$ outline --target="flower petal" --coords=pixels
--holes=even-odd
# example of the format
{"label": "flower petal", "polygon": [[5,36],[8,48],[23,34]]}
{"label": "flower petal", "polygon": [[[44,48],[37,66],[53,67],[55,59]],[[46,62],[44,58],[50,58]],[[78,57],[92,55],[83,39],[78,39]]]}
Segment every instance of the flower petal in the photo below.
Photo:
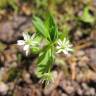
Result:
{"label": "flower petal", "polygon": [[73,52],[73,49],[71,48],[66,49],[71,52]]}
{"label": "flower petal", "polygon": [[58,46],[55,48],[59,49],[62,47]]}
{"label": "flower petal", "polygon": [[59,38],[58,43],[58,45],[62,46],[62,42]]}
{"label": "flower petal", "polygon": [[64,45],[66,42],[66,38],[64,38],[63,43]]}
{"label": "flower petal", "polygon": [[30,39],[30,35],[29,37],[28,33],[23,33],[24,40],[26,40]]}
{"label": "flower petal", "polygon": [[64,50],[63,49],[63,53],[66,55],[70,54],[67,52],[69,51]]}
{"label": "flower petal", "polygon": [[74,45],[71,44],[67,46],[69,47],[70,48]]}
{"label": "flower petal", "polygon": [[35,33],[31,36],[31,40],[33,40],[36,34]]}
{"label": "flower petal", "polygon": [[26,50],[26,56],[28,56],[29,50]]}
{"label": "flower petal", "polygon": [[57,43],[58,43],[58,46],[56,48],[59,50],[55,53],[59,53],[62,52],[66,55],[69,55],[69,52],[72,52],[74,50],[70,47],[72,47],[72,43],[71,45],[69,41],[67,38],[64,38],[62,42],[60,39],[59,39]]}
{"label": "flower petal", "polygon": [[23,49],[24,50],[26,51],[29,50],[29,45],[25,45]]}
{"label": "flower petal", "polygon": [[55,53],[60,53],[64,50],[60,49]]}
{"label": "flower petal", "polygon": [[23,40],[18,40],[17,43],[17,45],[24,45],[25,43],[25,41]]}

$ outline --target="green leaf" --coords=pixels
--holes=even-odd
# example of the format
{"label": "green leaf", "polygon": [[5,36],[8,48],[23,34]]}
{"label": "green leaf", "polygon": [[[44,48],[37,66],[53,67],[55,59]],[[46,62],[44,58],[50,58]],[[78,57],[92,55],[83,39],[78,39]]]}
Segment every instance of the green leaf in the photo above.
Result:
{"label": "green leaf", "polygon": [[80,20],[86,23],[94,23],[94,18],[89,12],[89,8],[87,7],[85,7],[83,13],[83,14],[80,18]]}
{"label": "green leaf", "polygon": [[34,17],[33,23],[38,34],[41,35],[46,38],[49,38],[49,35],[48,30],[47,32],[43,22],[40,18],[36,17]]}
{"label": "green leaf", "polygon": [[42,36],[41,36],[37,33],[34,39],[34,41],[39,42],[41,42],[42,38]]}
{"label": "green leaf", "polygon": [[40,54],[39,59],[37,65],[38,63],[37,68],[37,69],[36,73],[38,77],[41,77],[46,73],[50,72],[51,65],[53,62],[53,55],[51,49],[48,49],[46,50]]}
{"label": "green leaf", "polygon": [[32,53],[38,54],[37,53],[39,52],[40,48],[36,47],[32,47],[31,49]]}
{"label": "green leaf", "polygon": [[47,29],[48,33],[49,32],[51,40],[52,41],[56,40],[58,37],[58,28],[51,14],[48,12],[46,22],[45,20],[45,25]]}

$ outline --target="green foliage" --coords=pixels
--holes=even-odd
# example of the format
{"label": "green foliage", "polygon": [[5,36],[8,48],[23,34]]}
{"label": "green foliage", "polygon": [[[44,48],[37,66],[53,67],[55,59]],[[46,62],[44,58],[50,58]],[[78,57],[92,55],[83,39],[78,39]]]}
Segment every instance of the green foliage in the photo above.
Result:
{"label": "green foliage", "polygon": [[58,27],[57,27],[55,22],[51,14],[49,13],[48,13],[46,21],[44,22],[40,19],[38,17],[34,17],[33,23],[38,34],[41,35],[49,41],[51,42],[57,40],[58,36]]}
{"label": "green foliage", "polygon": [[[54,55],[54,49],[53,51],[55,44],[54,42],[57,40],[58,36],[58,29],[54,20],[51,14],[49,13],[48,12],[47,18],[44,22],[40,19],[38,17],[34,17],[33,23],[36,29],[37,33],[38,34],[46,39],[47,39],[48,43],[45,45],[40,53],[37,65],[38,66],[37,69],[36,73],[38,77],[42,78],[45,82],[45,80],[49,81],[49,79],[53,78],[49,76],[52,76],[47,74],[50,74],[52,65],[54,61],[54,57],[55,53]],[[47,77],[49,78],[46,78]]]}
{"label": "green foliage", "polygon": [[94,23],[94,18],[89,12],[89,8],[87,7],[85,7],[83,11],[82,17],[81,15],[79,18],[80,20],[86,23],[90,23],[90,24]]}
{"label": "green foliage", "polygon": [[34,0],[35,4],[36,2],[37,7],[46,7],[48,4],[48,0]]}
{"label": "green foliage", "polygon": [[0,9],[4,9],[5,8],[9,5],[16,11],[18,10],[17,1],[15,0],[0,0]]}
{"label": "green foliage", "polygon": [[[38,39],[40,35],[40,38],[44,39],[45,43],[46,42],[44,46],[41,49],[39,55],[37,64],[37,68],[36,73],[38,77],[42,79],[42,81],[49,81],[44,83],[48,83],[48,82],[53,80],[52,77],[51,69],[55,59],[53,58],[55,58],[55,54],[57,50],[55,49],[58,47],[58,52],[64,51],[62,52],[67,53],[69,53],[66,51],[71,50],[70,48],[71,44],[69,44],[68,37],[68,27],[64,27],[67,29],[64,31],[64,35],[59,33],[58,28],[54,19],[53,20],[53,16],[48,12],[47,17],[46,15],[46,20],[44,21],[37,17],[34,17],[33,23],[35,27],[36,31],[37,36],[38,34]],[[63,46],[64,49],[61,49],[62,47]],[[57,43],[58,45],[57,47],[56,45]],[[46,41],[47,39],[47,43]],[[65,46],[64,45],[65,43]]]}
{"label": "green foliage", "polygon": [[[73,46],[68,42],[70,41],[66,38],[68,33],[69,32],[65,32],[63,38],[62,35],[63,34],[59,34],[57,25],[56,24],[54,20],[52,15],[48,12],[47,17],[46,15],[46,20],[44,21],[37,17],[34,17],[33,23],[35,27],[36,31],[36,34],[34,34],[31,36],[30,36],[26,33],[27,34],[23,34],[24,40],[21,40],[17,41],[18,46],[19,45],[23,45],[24,47],[24,49],[26,53],[27,56],[30,51],[31,50],[34,54],[35,52],[39,53],[37,65],[36,75],[40,78],[41,78],[42,82],[46,81],[44,82],[47,84],[54,79],[53,78],[51,71],[53,63],[54,65],[55,55],[56,53],[60,53],[62,52],[67,55],[69,50],[70,51],[72,52],[71,46]],[[61,40],[61,36],[62,38]]]}
{"label": "green foliage", "polygon": [[51,14],[49,15],[48,13],[47,18],[45,22],[45,26],[48,33],[49,32],[50,37],[51,41],[57,40],[58,36],[58,28]]}
{"label": "green foliage", "polygon": [[42,77],[43,74],[46,73],[50,72],[51,65],[53,62],[53,55],[51,49],[47,49],[45,50],[41,53],[40,54],[38,61],[37,65],[38,63],[37,74],[38,72],[37,76],[39,77]]}
{"label": "green foliage", "polygon": [[3,8],[7,6],[8,2],[8,0],[0,0],[0,8]]}
{"label": "green foliage", "polygon": [[34,19],[33,23],[38,34],[44,37],[45,38],[50,39],[49,34],[46,29],[43,21],[37,17],[34,17]]}

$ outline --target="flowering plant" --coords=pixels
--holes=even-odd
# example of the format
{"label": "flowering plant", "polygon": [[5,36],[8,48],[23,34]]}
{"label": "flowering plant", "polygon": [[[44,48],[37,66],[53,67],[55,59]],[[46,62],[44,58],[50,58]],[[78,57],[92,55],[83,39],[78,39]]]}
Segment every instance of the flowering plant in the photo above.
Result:
{"label": "flowering plant", "polygon": [[[39,18],[38,17],[34,17],[33,23],[35,27],[36,31],[35,36],[34,34],[31,36],[25,33],[23,34],[24,40],[18,40],[18,45],[20,45],[24,46],[23,50],[24,49],[26,53],[27,56],[29,52],[30,54],[30,51],[34,52],[38,52],[39,55],[38,56],[37,68],[36,73],[37,76],[43,80],[41,81],[47,81],[47,83],[51,81],[53,81],[53,77],[51,72],[52,64],[54,63],[55,59],[55,54],[57,53],[61,53],[62,51],[65,55],[69,55],[70,54],[68,53],[73,51],[72,46],[69,41],[67,37],[63,36],[63,34],[58,31],[58,28],[51,14],[48,14],[47,19],[44,21],[43,21]],[[35,51],[32,50],[36,49],[35,50]]]}

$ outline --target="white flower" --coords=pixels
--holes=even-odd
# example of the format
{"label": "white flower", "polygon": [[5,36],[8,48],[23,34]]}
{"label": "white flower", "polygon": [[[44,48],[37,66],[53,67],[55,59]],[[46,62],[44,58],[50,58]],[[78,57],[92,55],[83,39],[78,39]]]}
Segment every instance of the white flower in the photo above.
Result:
{"label": "white flower", "polygon": [[33,36],[28,35],[28,33],[23,33],[23,36],[24,40],[19,40],[17,41],[17,45],[24,46],[23,50],[27,53],[26,54],[27,56],[29,52],[31,47],[33,47],[37,45],[39,43],[34,40],[35,34],[31,35]]}
{"label": "white flower", "polygon": [[70,54],[68,53],[73,51],[72,47],[72,43],[71,45],[69,41],[67,38],[63,38],[65,39],[62,41],[59,39],[57,43],[58,43],[58,46],[55,48],[57,48],[57,52],[55,53],[61,53],[62,51],[65,55],[69,55]]}

